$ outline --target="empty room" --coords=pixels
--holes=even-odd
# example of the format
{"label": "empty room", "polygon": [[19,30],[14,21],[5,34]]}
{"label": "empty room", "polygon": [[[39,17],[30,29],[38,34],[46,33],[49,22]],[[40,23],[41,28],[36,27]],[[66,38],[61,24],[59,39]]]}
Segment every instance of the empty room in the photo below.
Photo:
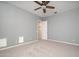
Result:
{"label": "empty room", "polygon": [[79,1],[0,1],[0,57],[79,57]]}

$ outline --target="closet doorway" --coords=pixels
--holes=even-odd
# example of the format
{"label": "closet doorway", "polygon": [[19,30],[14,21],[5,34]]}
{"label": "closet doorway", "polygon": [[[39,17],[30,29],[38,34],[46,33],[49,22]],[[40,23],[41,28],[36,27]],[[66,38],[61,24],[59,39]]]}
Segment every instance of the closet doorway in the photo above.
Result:
{"label": "closet doorway", "polygon": [[47,40],[47,21],[45,20],[46,21],[39,20],[37,23],[37,39],[40,40]]}

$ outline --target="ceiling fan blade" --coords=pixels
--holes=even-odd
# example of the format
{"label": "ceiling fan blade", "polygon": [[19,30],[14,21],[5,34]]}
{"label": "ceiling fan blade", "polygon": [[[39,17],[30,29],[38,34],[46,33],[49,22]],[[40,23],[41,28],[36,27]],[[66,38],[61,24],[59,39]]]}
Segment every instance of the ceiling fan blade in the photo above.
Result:
{"label": "ceiling fan blade", "polygon": [[42,1],[42,3],[45,3],[45,1]]}
{"label": "ceiling fan blade", "polygon": [[43,5],[39,2],[37,1],[33,1],[36,3],[40,5],[41,6]]}
{"label": "ceiling fan blade", "polygon": [[43,9],[43,12],[46,13],[46,9]]}
{"label": "ceiling fan blade", "polygon": [[46,5],[51,1],[45,1],[45,5]]}
{"label": "ceiling fan blade", "polygon": [[41,7],[37,7],[39,8],[34,9],[35,11],[39,9],[41,9]]}
{"label": "ceiling fan blade", "polygon": [[55,8],[54,6],[46,6],[46,8],[52,9],[56,9]]}

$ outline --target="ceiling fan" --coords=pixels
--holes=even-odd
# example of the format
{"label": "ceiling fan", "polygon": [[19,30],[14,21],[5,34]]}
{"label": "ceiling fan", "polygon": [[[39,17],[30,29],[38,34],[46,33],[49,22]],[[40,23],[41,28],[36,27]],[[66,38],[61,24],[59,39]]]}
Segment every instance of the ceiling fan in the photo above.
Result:
{"label": "ceiling fan", "polygon": [[33,1],[39,5],[41,6],[33,10],[35,10],[36,11],[40,9],[43,9],[43,12],[46,13],[46,8],[51,9],[55,9],[55,7],[53,6],[47,6],[50,1],[42,1],[42,3],[41,3],[38,1]]}

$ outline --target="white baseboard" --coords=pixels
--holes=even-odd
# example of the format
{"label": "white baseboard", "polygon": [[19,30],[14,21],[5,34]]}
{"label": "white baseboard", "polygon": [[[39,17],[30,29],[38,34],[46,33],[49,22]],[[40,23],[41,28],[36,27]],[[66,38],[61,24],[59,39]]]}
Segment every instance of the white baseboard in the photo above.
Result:
{"label": "white baseboard", "polygon": [[[34,41],[23,42],[25,43],[20,43],[20,44],[8,47],[2,48],[0,50],[4,50],[16,47],[24,45],[33,43],[38,41],[40,40],[32,40]],[[48,41],[52,41],[62,43],[68,44],[76,46],[79,46],[79,44],[73,43],[62,41],[55,40],[51,39],[48,39]]]}
{"label": "white baseboard", "polygon": [[52,41],[62,43],[73,45],[75,46],[79,46],[79,44],[73,43],[62,41],[50,39],[48,39],[48,41]]}
{"label": "white baseboard", "polygon": [[16,47],[24,45],[33,43],[39,41],[37,40],[32,40],[34,41],[30,41],[18,44],[13,46],[2,48],[0,50],[4,50]]}

